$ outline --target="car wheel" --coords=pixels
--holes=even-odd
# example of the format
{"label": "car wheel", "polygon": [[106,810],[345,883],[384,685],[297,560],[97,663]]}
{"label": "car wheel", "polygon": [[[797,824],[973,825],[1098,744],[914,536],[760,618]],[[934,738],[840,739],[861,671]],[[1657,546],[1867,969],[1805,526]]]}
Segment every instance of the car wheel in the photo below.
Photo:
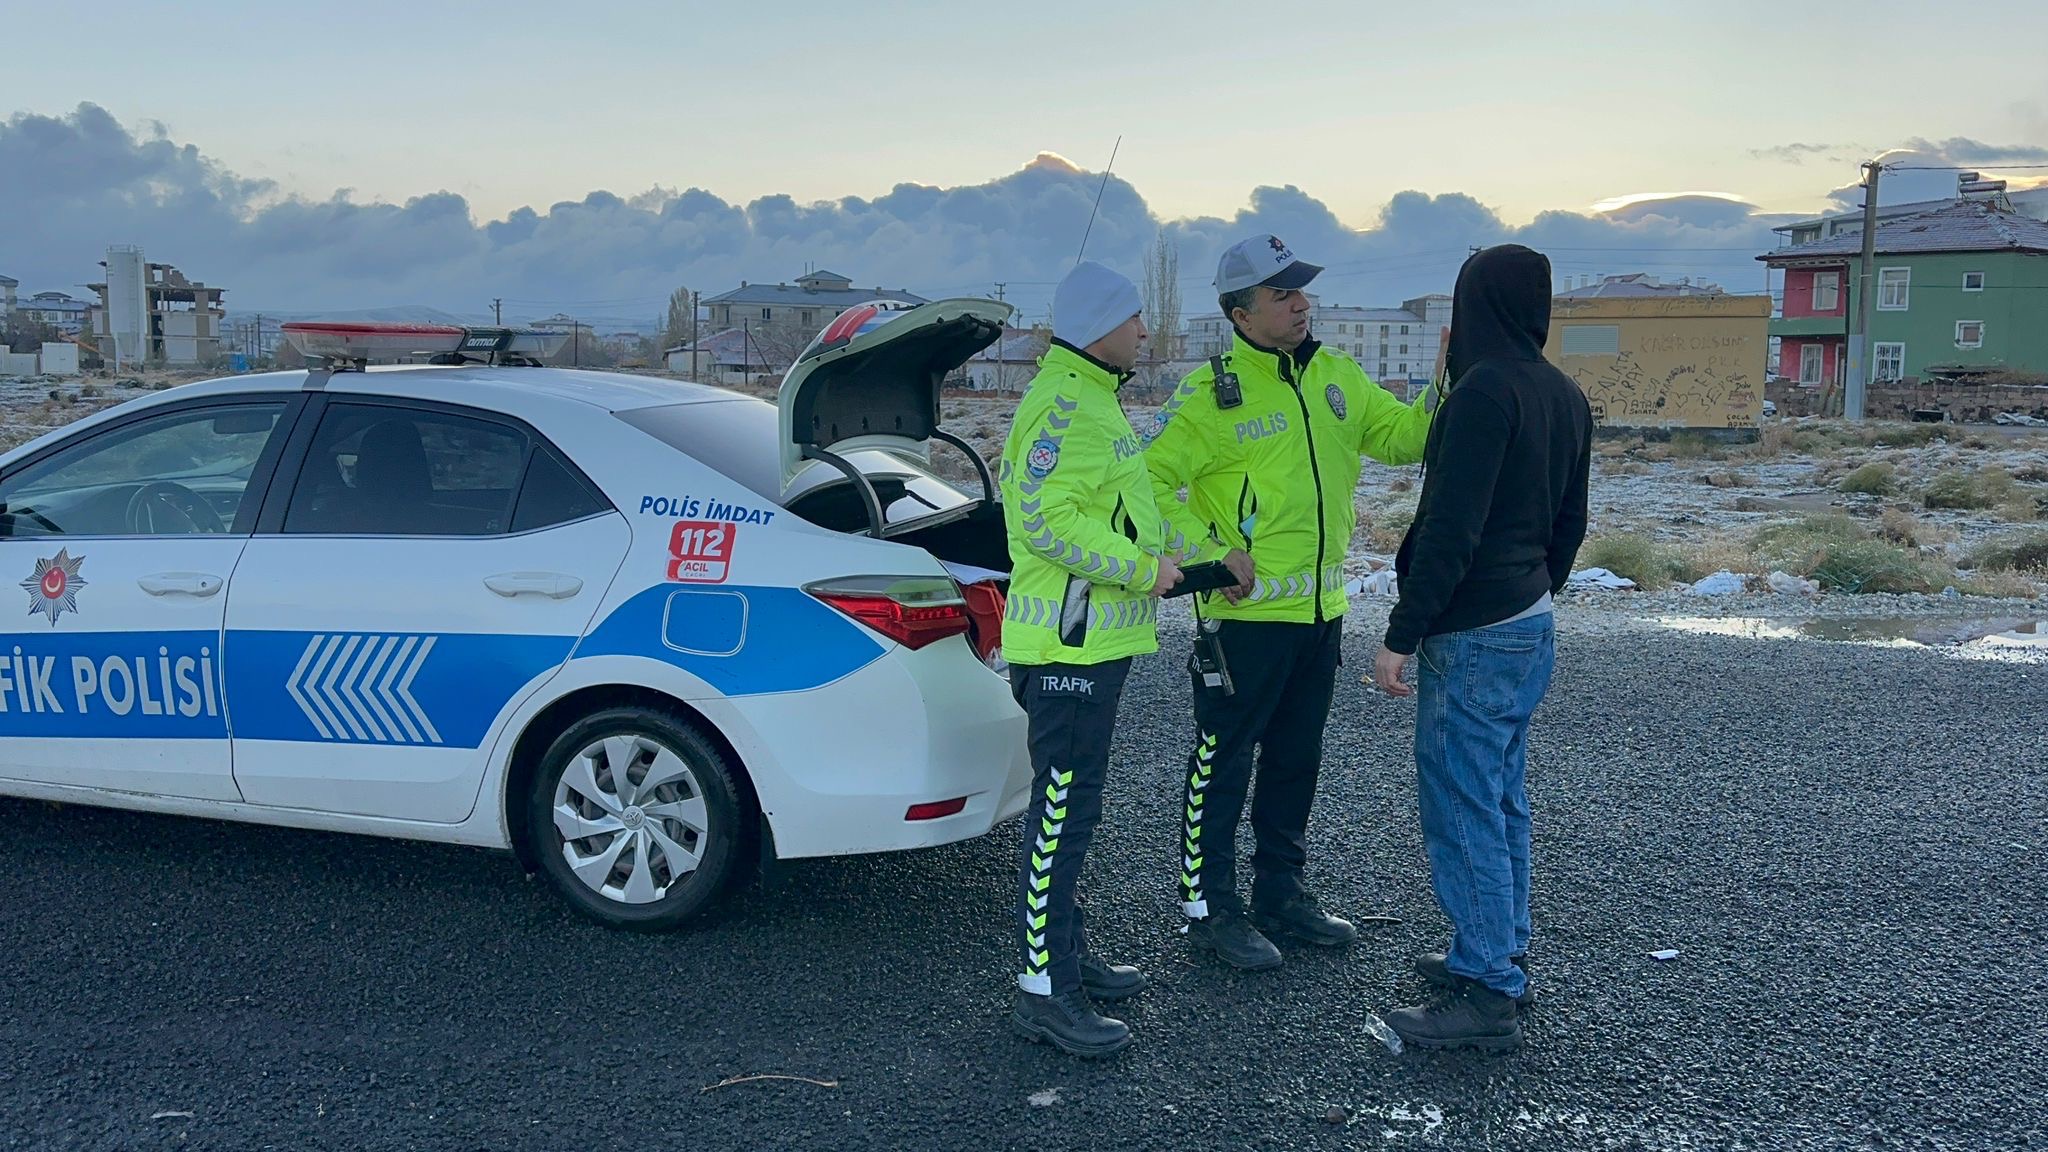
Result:
{"label": "car wheel", "polygon": [[751,826],[751,805],[726,756],[693,725],[663,711],[616,707],[586,717],[561,734],[545,752],[529,798],[529,823],[544,873],[577,912],[608,926],[648,932],[676,929],[713,903],[740,873]]}

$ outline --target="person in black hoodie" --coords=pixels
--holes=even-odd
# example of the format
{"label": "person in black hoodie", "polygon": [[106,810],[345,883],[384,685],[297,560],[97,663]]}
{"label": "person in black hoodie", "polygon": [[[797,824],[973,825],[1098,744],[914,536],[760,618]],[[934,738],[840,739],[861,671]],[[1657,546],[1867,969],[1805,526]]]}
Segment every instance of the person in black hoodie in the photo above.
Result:
{"label": "person in black hoodie", "polygon": [[[1392,1012],[1387,1022],[1406,1042],[1422,1047],[1516,1048],[1522,1039],[1516,1009],[1534,1002],[1524,962],[1529,944],[1530,814],[1524,785],[1526,740],[1532,716],[1547,690],[1553,666],[1552,596],[1563,589],[1586,531],[1592,421],[1588,402],[1576,383],[1542,358],[1550,320],[1551,274],[1548,258],[1523,246],[1503,245],[1475,253],[1462,268],[1456,283],[1445,393],[1425,451],[1425,479],[1416,517],[1396,557],[1400,595],[1375,664],[1375,684],[1394,697],[1419,693],[1415,742],[1421,820],[1436,896],[1454,931],[1449,949],[1417,958],[1419,974],[1442,991],[1426,1005]],[[1419,652],[1416,688],[1402,682],[1406,665]]]}

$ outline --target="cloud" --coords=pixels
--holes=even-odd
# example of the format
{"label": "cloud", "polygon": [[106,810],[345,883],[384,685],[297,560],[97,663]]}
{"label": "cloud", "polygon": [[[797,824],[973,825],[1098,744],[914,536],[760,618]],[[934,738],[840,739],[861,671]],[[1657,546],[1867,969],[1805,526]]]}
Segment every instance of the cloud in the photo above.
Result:
{"label": "cloud", "polygon": [[[1877,157],[1888,167],[1879,182],[1879,201],[1885,205],[1955,198],[1959,169],[1978,170],[1988,178],[2006,177],[2014,190],[2048,184],[2048,172],[2020,170],[2001,174],[1999,165],[2048,164],[2048,147],[2025,145],[1992,145],[1962,136],[1936,141],[1915,137]],[[1863,195],[1860,183],[1851,182],[1834,189],[1829,198],[1842,209],[1861,208]]]}
{"label": "cloud", "polygon": [[1470,194],[1409,191],[1394,196],[1364,228],[1340,220],[1324,202],[1297,186],[1256,186],[1232,215],[1162,220],[1127,180],[1088,172],[1050,152],[985,183],[947,188],[906,182],[877,197],[803,203],[779,194],[736,205],[702,188],[656,188],[624,195],[606,190],[480,222],[462,195],[434,190],[397,203],[359,201],[345,189],[322,198],[286,194],[268,181],[243,179],[154,123],[129,131],[96,105],[84,104],[66,116],[19,114],[0,124],[0,219],[36,221],[0,254],[25,290],[66,289],[94,278],[108,243],[140,243],[153,260],[175,263],[189,276],[229,288],[231,309],[313,311],[419,304],[476,316],[502,296],[509,320],[567,311],[585,318],[653,321],[679,283],[710,294],[747,282],[791,280],[807,266],[831,268],[866,286],[907,288],[925,295],[988,294],[999,280],[1027,317],[1042,318],[1053,284],[1071,267],[1086,230],[1088,255],[1137,276],[1147,246],[1162,232],[1179,243],[1185,307],[1204,308],[1214,264],[1224,246],[1249,234],[1272,231],[1328,270],[1317,286],[1331,303],[1387,304],[1450,286],[1470,247],[1515,240],[1549,252],[1561,275],[1643,270],[1753,284],[1755,253],[1772,247],[1771,218],[1732,198],[1701,195],[1643,198],[1609,212],[1549,212],[1516,227]]}
{"label": "cloud", "polygon": [[1954,137],[1936,143],[1923,138],[1914,138],[1893,152],[1940,155],[1951,158],[1958,163],[1994,168],[1999,164],[2026,164],[2048,162],[2048,147],[2025,145],[2002,146],[1989,144],[1964,137]]}
{"label": "cloud", "polygon": [[1836,163],[1853,162],[1867,157],[1866,150],[1850,145],[1791,143],[1764,149],[1753,149],[1748,153],[1752,158],[1801,166],[1808,158],[1821,159]]}

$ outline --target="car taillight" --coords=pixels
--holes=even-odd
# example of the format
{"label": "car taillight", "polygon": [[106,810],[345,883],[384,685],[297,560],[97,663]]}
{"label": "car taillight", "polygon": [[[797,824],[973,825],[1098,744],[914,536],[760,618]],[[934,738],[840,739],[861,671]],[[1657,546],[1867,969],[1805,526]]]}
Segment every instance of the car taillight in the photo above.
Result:
{"label": "car taillight", "polygon": [[844,578],[806,585],[805,592],[909,649],[918,649],[945,638],[970,633],[971,625],[967,604],[954,581],[945,577],[904,577],[870,576]]}
{"label": "car taillight", "polygon": [[973,627],[971,638],[975,651],[985,664],[1000,671],[1002,631],[1006,600],[1002,586],[991,580],[967,585],[962,590]]}

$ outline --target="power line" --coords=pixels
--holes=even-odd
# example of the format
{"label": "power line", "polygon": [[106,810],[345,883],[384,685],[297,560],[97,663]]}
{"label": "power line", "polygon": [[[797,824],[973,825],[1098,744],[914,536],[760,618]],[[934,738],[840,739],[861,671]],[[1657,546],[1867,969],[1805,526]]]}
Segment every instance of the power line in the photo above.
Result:
{"label": "power line", "polygon": [[1970,165],[1905,165],[1883,164],[1885,171],[1985,171],[2048,170],[2048,163],[2040,164],[2019,164],[1986,163]]}

